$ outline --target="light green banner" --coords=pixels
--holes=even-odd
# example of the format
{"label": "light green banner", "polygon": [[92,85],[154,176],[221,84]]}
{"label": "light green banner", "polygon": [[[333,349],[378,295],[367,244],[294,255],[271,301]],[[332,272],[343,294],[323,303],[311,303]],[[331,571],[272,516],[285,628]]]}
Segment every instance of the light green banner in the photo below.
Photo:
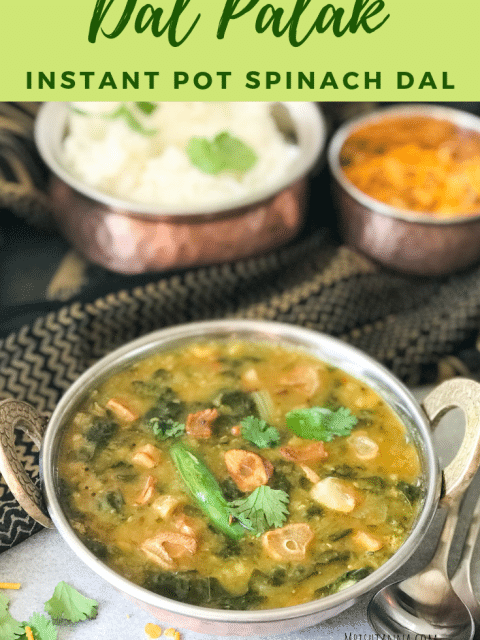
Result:
{"label": "light green banner", "polygon": [[477,69],[478,28],[480,23],[480,0],[336,0],[149,0],[24,0],[20,2],[4,1],[0,25],[3,58],[0,73],[0,100],[268,100],[272,99],[330,101],[363,100],[408,101],[475,101],[480,99],[480,75]]}

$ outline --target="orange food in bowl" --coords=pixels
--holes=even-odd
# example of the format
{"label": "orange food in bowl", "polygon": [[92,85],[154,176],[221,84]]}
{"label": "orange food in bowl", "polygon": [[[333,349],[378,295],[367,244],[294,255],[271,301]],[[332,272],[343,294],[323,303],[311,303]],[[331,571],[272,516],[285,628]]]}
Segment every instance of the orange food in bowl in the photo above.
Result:
{"label": "orange food in bowl", "polygon": [[386,116],[384,119],[362,126],[348,137],[340,151],[340,163],[345,174],[352,184],[370,197],[397,208],[443,217],[478,214],[480,210],[480,134],[472,130],[463,129],[448,121],[426,116]]}

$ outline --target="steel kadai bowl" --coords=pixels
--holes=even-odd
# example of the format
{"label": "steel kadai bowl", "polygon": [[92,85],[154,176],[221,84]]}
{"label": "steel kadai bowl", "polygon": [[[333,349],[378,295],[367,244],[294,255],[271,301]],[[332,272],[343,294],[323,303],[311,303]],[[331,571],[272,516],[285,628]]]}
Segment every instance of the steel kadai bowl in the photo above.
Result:
{"label": "steel kadai bowl", "polygon": [[168,207],[137,203],[116,197],[83,183],[66,168],[62,159],[62,145],[67,125],[68,103],[45,103],[40,109],[35,125],[35,140],[41,157],[52,172],[49,187],[53,215],[60,231],[88,259],[110,270],[130,274],[225,262],[261,253],[288,242],[299,232],[303,223],[307,197],[307,177],[318,160],[325,146],[326,124],[318,105],[306,102],[271,103],[270,109],[280,131],[299,146],[299,155],[282,178],[245,196],[226,200],[219,204],[192,206],[181,205]]}
{"label": "steel kadai bowl", "polygon": [[[374,588],[406,561],[421,542],[435,513],[439,500],[448,501],[460,493],[475,471],[478,460],[480,385],[468,380],[448,381],[433,391],[421,408],[407,389],[385,368],[358,350],[326,335],[291,325],[259,321],[235,320],[218,320],[183,325],[157,331],[127,344],[106,356],[85,372],[65,394],[58,404],[43,435],[42,419],[28,404],[6,399],[0,406],[1,431],[0,469],[24,508],[46,526],[55,526],[72,551],[97,574],[166,624],[214,636],[237,635],[241,636],[258,635],[265,636],[299,630],[332,617],[352,605],[364,594]],[[219,610],[185,604],[153,593],[117,574],[90,552],[77,536],[64,513],[60,499],[57,461],[63,432],[84,399],[104,381],[120,370],[150,355],[201,339],[223,339],[231,337],[273,344],[303,351],[345,371],[373,388],[389,405],[406,427],[418,450],[423,474],[424,496],[418,517],[408,538],[396,553],[383,565],[358,583],[330,596],[300,605],[268,610],[241,611]],[[468,416],[465,439],[456,457],[442,474],[432,443],[431,428],[437,417],[453,406],[460,406]],[[15,427],[23,427],[41,447],[41,466],[42,492],[32,485],[16,458],[13,435]],[[446,492],[441,494],[443,482]],[[48,513],[42,505],[43,497]]]}

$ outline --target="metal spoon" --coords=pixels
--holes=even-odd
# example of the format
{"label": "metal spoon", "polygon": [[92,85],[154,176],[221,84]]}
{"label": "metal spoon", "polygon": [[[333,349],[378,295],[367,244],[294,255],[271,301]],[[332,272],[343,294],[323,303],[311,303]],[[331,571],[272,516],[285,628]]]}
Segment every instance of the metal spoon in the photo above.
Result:
{"label": "metal spoon", "polygon": [[417,575],[384,588],[371,601],[368,608],[368,618],[373,628],[380,633],[408,636],[411,632],[421,636],[458,640],[471,640],[475,632],[475,626],[469,610],[453,590],[447,574],[447,561],[457,521],[460,501],[480,466],[480,407],[475,397],[479,384],[471,380],[453,379],[443,383],[432,391],[423,401],[423,407],[433,429],[437,426],[441,418],[453,407],[461,408],[465,417],[465,433],[460,448],[452,461],[444,470],[443,475],[445,491],[440,504],[449,509],[435,554],[428,566]]}
{"label": "metal spoon", "polygon": [[458,518],[459,498],[451,502],[437,548],[431,562],[419,573],[405,580],[386,586],[376,594],[369,604],[367,612],[369,622],[378,634],[405,635],[414,633],[421,636],[462,640],[470,640],[474,637],[475,627],[472,617],[468,609],[452,588],[447,572],[447,561]]}
{"label": "metal spoon", "polygon": [[478,629],[478,633],[480,633],[480,604],[473,590],[471,579],[471,563],[474,549],[478,535],[480,531],[480,499],[479,497],[473,511],[472,516],[459,564],[455,573],[451,580],[451,584],[457,594],[468,608]]}

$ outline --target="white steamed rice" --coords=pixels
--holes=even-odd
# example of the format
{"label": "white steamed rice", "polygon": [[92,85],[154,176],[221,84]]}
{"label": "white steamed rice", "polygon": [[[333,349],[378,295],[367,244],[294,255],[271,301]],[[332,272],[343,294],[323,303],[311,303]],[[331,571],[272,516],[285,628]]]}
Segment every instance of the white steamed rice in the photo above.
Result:
{"label": "white steamed rice", "polygon": [[[63,147],[65,165],[79,179],[91,186],[125,200],[158,206],[202,206],[215,205],[255,193],[281,181],[299,155],[298,147],[288,142],[277,128],[270,112],[270,103],[230,102],[222,103],[180,102],[176,103],[158,103],[159,107],[149,116],[134,112],[145,128],[157,130],[154,136],[145,136],[129,128],[123,118],[108,119],[99,115],[84,116],[72,111],[69,115],[68,130]],[[184,148],[193,135],[211,139],[221,131],[227,131],[250,146],[258,156],[256,164],[242,176],[225,173],[211,175],[204,173],[191,164]]]}

